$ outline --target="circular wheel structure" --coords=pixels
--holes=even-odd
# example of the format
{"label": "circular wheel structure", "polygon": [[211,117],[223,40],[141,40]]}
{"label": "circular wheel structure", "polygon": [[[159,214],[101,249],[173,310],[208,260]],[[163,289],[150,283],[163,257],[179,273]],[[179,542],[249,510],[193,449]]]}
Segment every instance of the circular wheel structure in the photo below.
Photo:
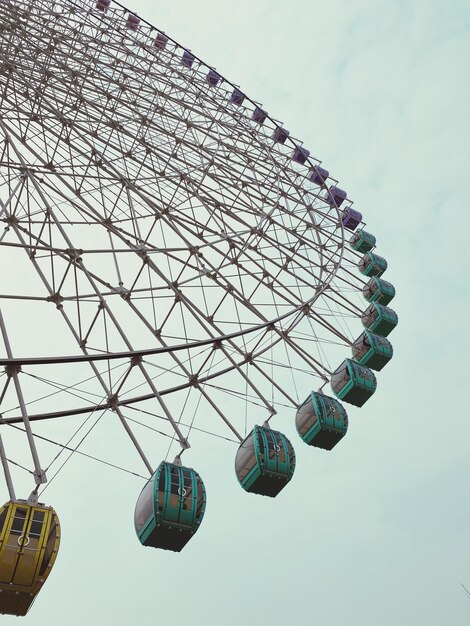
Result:
{"label": "circular wheel structure", "polygon": [[[0,6],[0,193],[2,281],[0,296],[4,371],[0,382],[4,469],[10,460],[26,468],[40,486],[74,453],[81,455],[100,420],[128,435],[140,465],[136,473],[152,474],[164,455],[179,458],[196,437],[214,435],[242,443],[255,424],[281,426],[313,390],[318,397],[333,396],[330,381],[338,398],[348,400],[338,378],[353,383],[370,371],[363,344],[376,356],[380,351],[372,339],[363,333],[364,311],[381,316],[393,287],[379,278],[384,268],[372,250],[375,239],[363,231],[362,218],[325,167],[262,106],[187,49],[116,2],[107,0],[3,0]],[[87,456],[127,469],[108,444],[101,454]],[[11,437],[17,457],[9,455]],[[379,301],[380,313],[368,310]]]}

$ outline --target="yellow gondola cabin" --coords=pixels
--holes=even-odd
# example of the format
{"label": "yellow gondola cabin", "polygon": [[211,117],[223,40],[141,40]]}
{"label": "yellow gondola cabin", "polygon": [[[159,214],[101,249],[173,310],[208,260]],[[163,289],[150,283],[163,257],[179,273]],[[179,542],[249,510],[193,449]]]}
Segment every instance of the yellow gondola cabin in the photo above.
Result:
{"label": "yellow gondola cabin", "polygon": [[8,501],[0,510],[0,613],[21,616],[25,616],[51,571],[57,555],[60,541],[60,524],[56,513],[52,508],[39,504],[31,504],[22,500]]}

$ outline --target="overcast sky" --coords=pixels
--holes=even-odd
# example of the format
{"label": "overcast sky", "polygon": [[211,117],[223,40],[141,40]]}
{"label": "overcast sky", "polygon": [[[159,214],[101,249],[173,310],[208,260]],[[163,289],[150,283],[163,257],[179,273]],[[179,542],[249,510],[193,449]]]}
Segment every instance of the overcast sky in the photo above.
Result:
{"label": "overcast sky", "polygon": [[[470,585],[469,546],[470,505],[468,496],[470,415],[468,410],[469,230],[469,112],[470,5],[468,1],[400,0],[237,0],[159,1],[135,0],[130,8],[187,47],[258,101],[325,164],[351,196],[379,241],[378,252],[389,260],[388,279],[397,286],[395,305],[401,324],[391,337],[396,357],[381,376],[380,390],[360,412],[353,412],[354,427],[332,456],[299,444],[297,478],[275,501],[244,494],[233,479],[233,448],[209,442],[191,457],[210,491],[210,506],[200,532],[180,555],[140,548],[131,526],[137,483],[98,466],[86,483],[75,465],[77,488],[70,473],[67,482],[50,488],[47,496],[62,518],[63,540],[55,570],[24,623],[35,625],[131,624],[177,626],[306,625],[337,626],[463,626],[470,623],[470,602],[460,584]],[[18,624],[16,618],[3,618],[4,624]]]}

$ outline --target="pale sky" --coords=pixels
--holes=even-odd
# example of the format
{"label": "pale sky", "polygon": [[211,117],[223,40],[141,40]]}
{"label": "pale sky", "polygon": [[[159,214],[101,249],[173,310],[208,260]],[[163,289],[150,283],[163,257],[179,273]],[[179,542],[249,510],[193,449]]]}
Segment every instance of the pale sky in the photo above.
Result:
{"label": "pale sky", "polygon": [[[55,569],[24,623],[36,626],[98,624],[126,625],[276,626],[285,624],[331,626],[463,626],[470,623],[470,603],[460,584],[470,587],[468,478],[469,474],[468,353],[469,181],[468,172],[469,118],[470,5],[466,1],[278,0],[213,0],[162,2],[135,0],[130,8],[202,58],[284,123],[338,179],[363,214],[389,264],[387,277],[398,289],[393,305],[401,321],[391,338],[395,352],[393,362],[382,372],[378,394],[359,411],[351,411],[352,429],[331,456],[296,442],[298,464],[295,479],[275,501],[246,494],[237,486],[232,464],[234,449],[223,442],[202,440],[194,445],[191,462],[205,478],[210,505],[200,531],[180,555],[141,548],[133,532],[132,513],[140,484],[105,468],[76,465],[65,481],[51,486],[47,497],[61,516],[63,541]],[[3,617],[3,624],[18,624],[17,618]]]}

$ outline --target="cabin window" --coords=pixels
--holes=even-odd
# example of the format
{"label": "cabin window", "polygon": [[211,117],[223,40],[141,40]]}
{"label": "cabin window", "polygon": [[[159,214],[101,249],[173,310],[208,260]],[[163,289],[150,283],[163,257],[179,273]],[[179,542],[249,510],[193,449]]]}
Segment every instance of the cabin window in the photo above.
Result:
{"label": "cabin window", "polygon": [[293,447],[289,440],[287,440],[287,448],[289,463],[289,467],[292,473],[293,473],[294,468],[295,464],[295,455]]}
{"label": "cabin window", "polygon": [[202,484],[202,483],[199,479],[197,482],[197,490],[198,498],[196,515],[196,519],[198,519],[201,517],[204,501],[204,490]]}
{"label": "cabin window", "polygon": [[267,442],[268,451],[268,455],[271,460],[274,460],[276,457],[276,444],[274,436],[272,431],[268,430],[265,430],[265,434]]}
{"label": "cabin window", "polygon": [[327,401],[324,401],[325,418],[328,418],[333,417],[334,419],[334,409],[333,404]]}
{"label": "cabin window", "polygon": [[341,415],[340,413],[337,405],[332,403],[329,408],[330,408],[331,413],[334,420],[341,420]]}
{"label": "cabin window", "polygon": [[193,492],[192,485],[192,476],[190,471],[185,469],[183,472],[183,481],[184,487],[181,492],[181,495],[184,500],[183,506],[184,510],[188,511],[192,509]]}
{"label": "cabin window", "polygon": [[171,476],[170,485],[170,490],[171,494],[178,495],[180,479],[179,481],[179,473],[178,468],[174,467],[170,469],[170,478]]}
{"label": "cabin window", "polygon": [[347,366],[344,364],[341,369],[337,371],[332,375],[331,382],[332,388],[336,391],[340,391],[344,386],[350,379],[350,374],[349,374]]}
{"label": "cabin window", "polygon": [[279,462],[284,463],[286,463],[286,453],[283,439],[280,433],[276,432],[275,433],[275,437],[277,445],[277,454]]}
{"label": "cabin window", "polygon": [[240,447],[236,457],[236,472],[239,478],[242,479],[246,477],[251,470],[255,467],[257,462],[254,447],[253,435],[250,435],[243,443]]}
{"label": "cabin window", "polygon": [[135,527],[137,532],[140,532],[153,512],[153,499],[154,483],[152,479],[148,481],[141,494],[138,501],[135,514]]}
{"label": "cabin window", "polygon": [[165,487],[165,471],[162,469],[159,474],[157,502],[158,510],[162,511],[164,503]]}
{"label": "cabin window", "polygon": [[30,527],[29,534],[33,537],[37,538],[41,535],[43,522],[44,518],[44,511],[35,511],[33,516],[33,520]]}
{"label": "cabin window", "polygon": [[3,530],[7,514],[7,509],[5,508],[0,514],[0,531]]}
{"label": "cabin window", "polygon": [[46,545],[44,556],[39,572],[39,575],[42,576],[45,572],[49,564],[53,554],[56,538],[56,523],[53,517],[51,524]]}
{"label": "cabin window", "polygon": [[173,466],[169,468],[170,478],[170,483],[169,487],[170,497],[169,502],[171,508],[176,509],[179,507],[179,502],[180,480],[179,471],[178,467]]}
{"label": "cabin window", "polygon": [[265,460],[265,448],[266,448],[265,444],[261,430],[257,429],[257,439],[259,451],[259,457],[261,465],[264,466]]}
{"label": "cabin window", "polygon": [[310,397],[299,409],[297,413],[297,424],[298,430],[301,436],[307,433],[310,428],[316,423],[317,419],[314,408],[311,398]]}
{"label": "cabin window", "polygon": [[17,507],[15,512],[13,521],[11,529],[11,534],[20,535],[22,534],[24,527],[27,514],[27,509]]}

